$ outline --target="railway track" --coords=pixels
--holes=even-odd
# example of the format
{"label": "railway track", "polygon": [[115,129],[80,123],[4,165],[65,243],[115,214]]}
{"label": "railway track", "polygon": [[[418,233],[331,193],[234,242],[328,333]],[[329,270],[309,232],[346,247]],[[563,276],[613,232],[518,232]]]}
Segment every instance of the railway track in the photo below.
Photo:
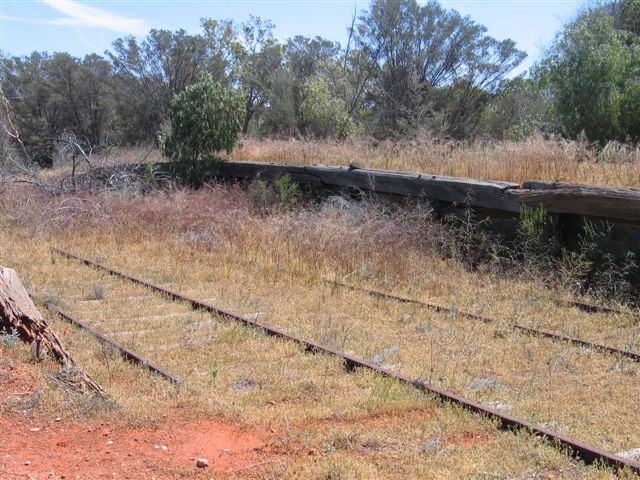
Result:
{"label": "railway track", "polygon": [[164,378],[170,382],[178,386],[182,385],[183,381],[148,359],[115,341],[104,334],[96,330],[86,323],[80,320],[70,313],[61,309],[56,305],[50,302],[41,301],[49,311],[57,315],[77,327],[87,331],[102,343],[110,346],[117,350],[128,360],[144,367],[156,374]]}
{"label": "railway track", "polygon": [[635,318],[640,319],[640,313],[635,312],[631,311],[626,311],[616,308],[579,301],[569,300],[555,299],[556,303],[567,306],[577,308],[586,312],[593,313],[603,313],[621,315],[629,315]]}
{"label": "railway track", "polygon": [[[548,330],[538,329],[515,323],[509,321],[508,325],[513,329],[528,334],[550,339],[556,341],[566,342],[580,347],[589,348],[598,351],[621,356],[632,360],[636,362],[640,362],[640,353],[621,349],[589,341],[582,339],[558,334]],[[347,289],[363,292],[376,297],[384,298],[404,303],[408,303],[418,305],[435,310],[439,312],[454,313],[463,317],[487,323],[497,323],[497,319],[480,315],[473,313],[460,310],[456,310],[440,305],[411,298],[401,296],[381,291],[370,289],[333,280],[325,279],[325,283]]]}
{"label": "railway track", "polygon": [[411,386],[423,392],[434,396],[442,401],[449,402],[460,406],[471,412],[487,417],[497,422],[500,428],[508,430],[523,430],[549,441],[587,463],[600,463],[614,469],[628,469],[640,475],[640,464],[587,444],[573,438],[533,424],[533,423],[501,412],[443,389],[438,388],[420,380],[413,379],[341,351],[330,348],[313,341],[293,335],[278,327],[261,322],[218,307],[140,278],[62,250],[54,249],[54,252],[67,258],[79,261],[86,265],[144,286],[162,294],[174,300],[188,303],[192,308],[202,310],[237,321],[247,326],[258,329],[268,335],[284,339],[302,345],[307,351],[329,355],[341,359],[347,369],[352,370],[359,368],[369,370],[377,374]]}

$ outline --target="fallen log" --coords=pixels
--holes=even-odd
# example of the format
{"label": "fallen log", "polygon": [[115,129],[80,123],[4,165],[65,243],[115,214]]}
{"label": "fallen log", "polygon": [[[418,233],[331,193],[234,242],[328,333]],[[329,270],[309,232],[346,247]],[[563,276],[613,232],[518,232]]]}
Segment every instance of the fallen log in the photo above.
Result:
{"label": "fallen log", "polygon": [[77,365],[73,359],[64,348],[60,340],[37,309],[23,286],[14,270],[0,266],[0,332],[10,333],[15,332],[22,341],[28,344],[35,343],[36,357],[43,358],[48,352],[61,366],[60,380],[71,384],[79,389],[86,388],[104,398],[108,397],[107,393],[84,372]]}

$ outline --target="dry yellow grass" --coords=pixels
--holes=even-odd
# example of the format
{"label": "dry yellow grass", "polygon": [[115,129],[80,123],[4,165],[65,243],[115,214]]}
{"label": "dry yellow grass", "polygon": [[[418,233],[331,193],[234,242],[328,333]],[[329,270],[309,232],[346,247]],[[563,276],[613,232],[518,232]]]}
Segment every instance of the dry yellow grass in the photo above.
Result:
{"label": "dry yellow grass", "polygon": [[[380,141],[364,138],[358,138],[342,142],[287,139],[289,140],[245,138],[232,153],[222,157],[233,160],[299,164],[325,164],[345,166],[355,163],[362,167],[389,170],[418,172],[481,179],[510,181],[520,183],[526,180],[545,180],[619,187],[640,188],[640,147],[611,142],[601,151],[579,142],[561,139],[546,139],[538,135],[519,142],[511,141],[494,141],[467,143],[425,137],[409,141]],[[155,147],[113,148],[92,157],[91,168],[166,161]],[[60,163],[40,172],[44,180],[56,180],[69,171],[69,164]],[[79,174],[87,170],[87,164],[79,166]]]}
{"label": "dry yellow grass", "polygon": [[[284,460],[264,466],[257,475],[263,478],[545,478],[612,478],[611,471],[580,467],[552,447],[528,436],[496,431],[492,423],[367,372],[347,373],[337,359],[304,353],[303,348],[165,299],[143,288],[49,253],[50,246],[59,246],[237,312],[248,315],[403,372],[614,452],[640,447],[638,364],[617,358],[511,332],[502,324],[489,325],[329,287],[321,279],[330,275],[522,323],[540,325],[618,345],[637,342],[637,323],[624,316],[590,315],[556,306],[540,279],[503,278],[490,272],[468,272],[461,263],[440,258],[435,245],[446,239],[440,226],[427,223],[421,209],[409,209],[391,216],[375,205],[329,202],[317,207],[265,214],[256,208],[249,193],[238,188],[212,187],[195,192],[176,190],[139,196],[109,193],[60,198],[17,190],[5,190],[0,235],[0,263],[16,269],[32,290],[60,302],[65,308],[188,382],[182,390],[124,361],[86,334],[50,317],[74,356],[118,402],[117,415],[133,423],[155,423],[168,408],[187,409],[194,416],[213,415],[233,422],[265,425],[275,430]],[[50,391],[48,408],[60,408],[61,394]]]}
{"label": "dry yellow grass", "polygon": [[640,187],[640,147],[632,147],[612,142],[599,154],[583,144],[564,140],[546,140],[540,136],[535,136],[521,142],[477,142],[470,144],[436,140],[428,138],[402,142],[363,140],[340,142],[300,140],[268,140],[248,139],[228,157],[238,160],[300,164],[315,164],[320,163],[345,166],[355,162],[363,167],[389,170],[410,171],[472,178],[511,181],[518,183],[528,180],[545,180],[636,188]]}

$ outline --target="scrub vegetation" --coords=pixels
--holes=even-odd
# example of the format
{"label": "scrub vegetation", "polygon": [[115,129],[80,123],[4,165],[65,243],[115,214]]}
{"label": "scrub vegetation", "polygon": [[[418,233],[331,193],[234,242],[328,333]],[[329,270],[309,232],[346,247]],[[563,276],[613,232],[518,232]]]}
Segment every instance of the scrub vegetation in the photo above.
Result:
{"label": "scrub vegetation", "polygon": [[[524,334],[508,327],[515,323],[638,352],[638,259],[610,248],[611,228],[586,221],[571,250],[557,240],[555,218],[542,208],[523,210],[510,235],[498,235],[464,205],[442,219],[427,201],[395,202],[336,194],[311,197],[289,177],[251,183],[205,183],[200,168],[228,159],[302,164],[323,163],[508,181],[544,180],[640,188],[639,1],[623,0],[591,4],[566,25],[543,60],[525,75],[510,75],[526,56],[511,40],[495,40],[480,24],[434,2],[376,0],[352,20],[348,44],[300,36],[279,42],[270,21],[254,17],[243,23],[203,18],[200,32],[152,30],[142,42],[132,37],[117,39],[106,56],[37,52],[25,57],[3,56],[0,149],[0,265],[15,269],[42,309],[52,302],[185,381],[179,388],[124,360],[119,354],[51,313],[45,315],[75,360],[110,396],[108,403],[77,395],[52,383],[49,362],[39,362],[11,331],[0,334],[0,384],[11,381],[16,365],[29,366],[39,387],[35,394],[0,394],[0,425],[47,417],[139,429],[163,426],[169,416],[194,421],[212,419],[248,430],[264,429],[262,461],[226,473],[228,478],[375,479],[379,478],[578,479],[634,478],[631,473],[578,463],[556,446],[522,432],[500,431],[491,421],[367,371],[347,371],[339,360],[174,301],[51,252],[52,247],[62,248],[433,385],[600,448],[632,458],[640,446],[639,366],[629,359]],[[448,314],[374,297],[327,283],[328,278],[450,306]],[[587,313],[565,305],[567,300],[584,300],[616,307],[619,313]],[[172,160],[177,176],[159,177],[157,161]],[[169,478],[205,477],[208,472],[170,470]],[[466,319],[458,310],[496,318],[493,324]]]}

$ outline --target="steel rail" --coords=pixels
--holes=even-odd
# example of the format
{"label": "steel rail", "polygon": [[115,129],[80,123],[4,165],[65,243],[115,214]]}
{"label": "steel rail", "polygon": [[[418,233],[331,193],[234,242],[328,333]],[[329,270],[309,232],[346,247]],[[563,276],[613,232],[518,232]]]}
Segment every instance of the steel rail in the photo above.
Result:
{"label": "steel rail", "polygon": [[[552,340],[566,342],[575,345],[592,349],[598,351],[621,356],[628,358],[636,362],[640,362],[640,353],[609,346],[573,337],[558,334],[548,330],[534,328],[511,322],[507,324],[512,328],[526,333],[530,335],[548,338]],[[373,296],[391,299],[399,302],[420,305],[440,312],[449,313],[455,313],[464,317],[488,323],[494,323],[498,321],[497,319],[459,310],[455,310],[451,308],[440,305],[389,293],[349,284],[328,279],[323,279],[326,283],[344,288],[363,292]]]}
{"label": "steel rail", "polygon": [[111,339],[104,334],[96,330],[84,322],[78,319],[70,313],[61,309],[56,305],[50,302],[43,301],[43,303],[48,310],[74,325],[87,331],[101,342],[110,346],[121,352],[122,355],[128,360],[143,366],[158,375],[179,386],[183,385],[183,381],[171,374],[148,359],[129,349],[123,345]]}
{"label": "steel rail", "polygon": [[604,313],[620,315],[628,315],[640,319],[640,313],[632,311],[625,311],[617,308],[600,305],[579,301],[572,300],[554,299],[558,303],[566,306],[575,307],[581,310],[585,311],[589,313]]}
{"label": "steel rail", "polygon": [[238,321],[244,324],[261,330],[268,335],[285,339],[303,345],[307,351],[323,353],[342,359],[348,369],[362,368],[370,370],[380,375],[411,386],[425,393],[433,395],[442,401],[458,405],[470,411],[487,417],[497,422],[500,428],[507,430],[524,430],[532,434],[548,440],[569,451],[575,457],[587,463],[599,462],[615,470],[628,469],[640,475],[640,464],[543,427],[539,427],[528,421],[508,415],[453,393],[378,366],[349,354],[335,350],[312,341],[291,334],[278,327],[256,321],[177,292],[107,266],[58,249],[52,249],[57,253],[68,258],[77,260],[87,265],[131,281],[159,292],[173,299],[188,303],[194,308],[203,310]]}

